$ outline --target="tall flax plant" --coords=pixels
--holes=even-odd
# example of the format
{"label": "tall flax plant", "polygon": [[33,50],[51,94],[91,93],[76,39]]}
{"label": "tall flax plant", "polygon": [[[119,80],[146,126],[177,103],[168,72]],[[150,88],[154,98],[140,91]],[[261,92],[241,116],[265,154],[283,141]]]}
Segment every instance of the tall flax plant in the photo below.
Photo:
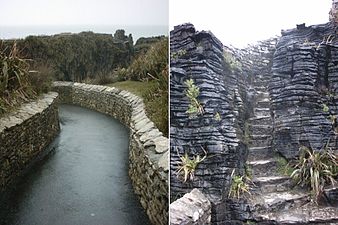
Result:
{"label": "tall flax plant", "polygon": [[168,126],[169,122],[168,121],[168,95],[169,75],[168,77],[169,69],[167,65],[159,75],[158,73],[158,78],[154,78],[155,83],[153,85],[145,94],[144,96],[143,96],[146,102],[151,103],[152,107],[151,108],[155,107],[157,108],[151,111],[153,115],[152,119],[161,132],[166,136],[168,136],[169,127]]}
{"label": "tall flax plant", "polygon": [[7,110],[6,109],[11,107],[21,100],[26,100],[30,97],[34,96],[35,94],[30,87],[29,78],[29,60],[20,58],[19,55],[19,51],[15,42],[11,49],[4,48],[0,42],[0,114]]}
{"label": "tall flax plant", "polygon": [[312,200],[317,204],[323,192],[325,185],[331,184],[333,185],[337,183],[336,179],[338,174],[338,158],[336,154],[326,145],[326,147],[320,151],[314,151],[306,147],[300,147],[300,156],[299,160],[295,166],[295,169],[291,175],[292,178],[296,180],[297,184],[303,186],[307,186],[311,188]]}

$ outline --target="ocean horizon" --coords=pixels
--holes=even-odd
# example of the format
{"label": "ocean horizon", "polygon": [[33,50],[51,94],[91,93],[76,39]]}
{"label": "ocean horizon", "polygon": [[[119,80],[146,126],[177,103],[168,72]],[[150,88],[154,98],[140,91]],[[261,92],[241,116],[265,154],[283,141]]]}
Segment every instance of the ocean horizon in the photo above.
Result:
{"label": "ocean horizon", "polygon": [[116,30],[121,29],[125,30],[126,35],[132,34],[133,40],[135,44],[140,37],[150,37],[163,35],[168,36],[169,32],[169,27],[162,25],[20,25],[16,25],[8,26],[0,25],[0,39],[22,39],[30,35],[38,36],[43,35],[53,35],[63,33],[78,33],[86,31],[91,31],[97,33],[114,34]]}

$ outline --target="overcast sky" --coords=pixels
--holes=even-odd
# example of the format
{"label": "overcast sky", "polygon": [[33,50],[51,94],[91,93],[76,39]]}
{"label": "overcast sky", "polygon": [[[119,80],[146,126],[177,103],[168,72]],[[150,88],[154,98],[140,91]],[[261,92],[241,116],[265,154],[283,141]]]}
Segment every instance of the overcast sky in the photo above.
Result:
{"label": "overcast sky", "polygon": [[328,22],[329,15],[328,14],[331,7],[332,0],[231,0],[170,0],[170,30],[175,25],[187,22],[193,23],[198,30],[211,30],[226,46],[231,44],[237,47],[244,47],[247,43],[251,43],[260,40],[266,39],[275,35],[280,35],[281,29],[288,29],[296,27],[296,24],[306,23],[306,25],[310,25],[324,23]]}
{"label": "overcast sky", "polygon": [[90,25],[168,25],[168,0],[0,0],[0,25],[77,25],[81,24]]}

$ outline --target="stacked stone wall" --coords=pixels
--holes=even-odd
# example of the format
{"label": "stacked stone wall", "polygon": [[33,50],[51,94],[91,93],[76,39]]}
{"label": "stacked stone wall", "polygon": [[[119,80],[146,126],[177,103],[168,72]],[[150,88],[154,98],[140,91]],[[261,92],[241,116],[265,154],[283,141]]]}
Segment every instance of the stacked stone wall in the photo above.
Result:
{"label": "stacked stone wall", "polygon": [[0,191],[5,191],[12,184],[16,182],[18,177],[22,176],[25,171],[37,160],[43,156],[46,152],[45,150],[47,147],[54,139],[59,132],[59,122],[57,104],[58,95],[54,92],[51,92],[42,96],[38,100],[22,105],[19,109],[0,118]]}
{"label": "stacked stone wall", "polygon": [[109,115],[117,119],[130,129],[129,160],[129,173],[135,193],[137,194],[143,207],[152,223],[158,225],[168,225],[168,157],[168,139],[157,129],[152,121],[150,121],[145,112],[144,105],[140,98],[126,91],[122,91],[112,87],[65,82],[54,82],[54,90],[60,94],[60,98],[62,102],[73,104],[92,109]]}

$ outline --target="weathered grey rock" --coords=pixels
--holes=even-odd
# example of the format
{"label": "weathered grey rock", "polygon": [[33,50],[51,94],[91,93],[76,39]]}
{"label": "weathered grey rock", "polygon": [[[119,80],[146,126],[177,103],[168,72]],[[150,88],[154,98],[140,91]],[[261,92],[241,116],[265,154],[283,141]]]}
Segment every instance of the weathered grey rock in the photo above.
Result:
{"label": "weathered grey rock", "polygon": [[[224,49],[223,45],[212,33],[203,31],[197,32],[192,24],[184,24],[175,27],[171,34],[170,46],[171,50],[170,105],[170,166],[171,198],[175,199],[195,188],[200,188],[207,197],[213,196],[213,201],[225,201],[229,187],[230,175],[234,168],[242,170],[246,148],[240,137],[243,133],[244,119],[248,114],[244,105],[248,103],[247,93],[242,87],[246,86],[245,81],[245,74],[241,72],[239,67],[231,68],[230,64],[225,60],[224,53],[230,57],[237,58],[236,50],[228,48]],[[199,87],[200,93],[197,99],[203,107],[204,114],[191,119],[186,112],[189,106],[189,99],[184,95],[187,88],[184,82],[188,79],[193,79],[195,85]],[[182,175],[178,176],[176,172],[181,161],[180,157],[187,153],[190,158],[198,156],[203,157],[204,153],[203,148],[207,153],[207,159],[199,163],[194,174],[194,179],[183,182]],[[223,223],[222,219],[212,216],[213,223]]]}
{"label": "weathered grey rock", "polygon": [[[170,167],[171,175],[171,198],[175,199],[193,188],[200,188],[212,204],[212,224],[219,225],[252,222],[259,224],[335,224],[338,218],[336,209],[330,206],[316,207],[318,206],[304,207],[310,203],[309,193],[304,189],[293,189],[293,183],[289,177],[281,175],[278,170],[278,154],[288,159],[299,156],[299,146],[304,145],[320,151],[329,139],[329,145],[337,152],[337,140],[335,132],[338,125],[329,120],[329,116],[337,115],[338,85],[338,56],[335,24],[329,23],[308,27],[302,24],[295,29],[282,32],[282,37],[270,39],[244,49],[232,49],[224,47],[240,60],[242,67],[241,71],[231,71],[221,59],[219,43],[212,34],[205,32],[196,32],[192,24],[178,25],[171,33],[171,53],[171,128],[171,157]],[[230,185],[229,175],[235,167],[241,173],[241,165],[246,161],[253,171],[253,197],[249,199],[227,199],[227,191]],[[198,164],[193,181],[182,182],[176,172],[180,167],[180,158],[186,151],[190,156],[203,155],[202,146],[212,157]],[[194,119],[189,118],[186,112],[189,102],[185,95],[184,80],[193,78],[201,92],[198,101],[202,103],[205,113]],[[326,201],[335,206],[337,200],[337,186],[325,190]],[[212,116],[215,111],[219,112],[221,120],[215,123]],[[239,150],[243,146],[241,142],[249,144],[249,152]],[[328,113],[324,109],[324,104],[329,107]]]}
{"label": "weathered grey rock", "polygon": [[[273,59],[272,73],[269,88],[272,104],[274,127],[274,148],[287,158],[292,158],[296,157],[300,146],[304,145],[313,149],[318,150],[322,149],[329,139],[331,143],[331,146],[337,149],[337,143],[333,125],[328,116],[337,114],[337,101],[334,96],[338,94],[338,72],[335,65],[338,63],[338,55],[337,40],[332,38],[335,36],[335,27],[330,23],[326,24],[299,28],[284,32],[277,45],[277,49]],[[329,106],[329,112],[324,111],[323,104]]]}
{"label": "weathered grey rock", "polygon": [[193,189],[192,191],[186,194],[181,198],[177,200],[170,204],[170,224],[173,225],[206,225],[211,224],[211,204],[209,200],[197,189]]}

